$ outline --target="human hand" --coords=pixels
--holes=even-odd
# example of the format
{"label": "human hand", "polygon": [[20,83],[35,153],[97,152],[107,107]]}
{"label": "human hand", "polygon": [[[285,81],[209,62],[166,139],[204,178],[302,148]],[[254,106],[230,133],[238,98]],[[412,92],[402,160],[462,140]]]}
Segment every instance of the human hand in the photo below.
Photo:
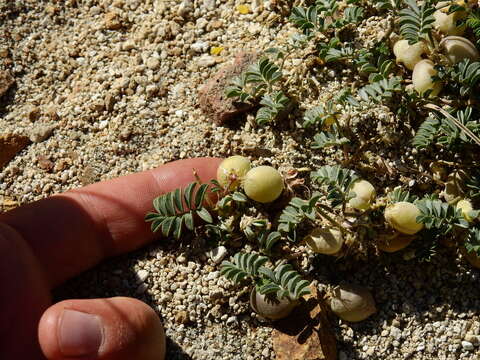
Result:
{"label": "human hand", "polygon": [[120,297],[106,299],[66,300],[52,305],[50,291],[66,280],[96,265],[104,259],[137,249],[153,240],[154,236],[144,221],[144,214],[152,208],[152,200],[158,195],[186,185],[194,180],[193,168],[204,182],[214,178],[221,159],[211,158],[199,158],[170,163],[153,170],[94,184],[30,204],[0,215],[0,358],[8,360],[34,360],[39,359],[60,360],[73,359],[126,360],[138,360],[163,359],[165,355],[165,335],[160,321],[153,309],[137,299]]}

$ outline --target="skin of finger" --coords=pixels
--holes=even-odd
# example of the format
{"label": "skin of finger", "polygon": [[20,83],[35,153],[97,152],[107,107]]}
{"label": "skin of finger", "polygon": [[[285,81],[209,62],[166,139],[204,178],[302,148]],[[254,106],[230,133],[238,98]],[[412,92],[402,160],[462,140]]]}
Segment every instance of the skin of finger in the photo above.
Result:
{"label": "skin of finger", "polygon": [[[42,349],[46,357],[50,360],[68,360],[62,355],[58,342],[58,328],[63,309],[68,309],[96,315],[102,319],[104,339],[97,357],[93,359],[106,360],[161,360],[165,358],[166,343],[164,330],[159,318],[152,308],[140,301],[132,298],[119,297],[104,299],[78,300],[68,300],[57,303],[50,307],[44,314],[41,319],[38,330],[39,340]],[[76,360],[87,360],[87,359],[77,357]],[[93,360],[91,355],[88,360]]]}
{"label": "skin of finger", "polygon": [[0,359],[44,359],[39,346],[37,335],[37,326],[42,314],[51,305],[51,300],[49,288],[41,267],[31,250],[21,237],[12,228],[0,223],[0,282],[1,286],[0,299]]}
{"label": "skin of finger", "polygon": [[157,235],[152,234],[144,219],[146,213],[153,210],[152,201],[155,197],[179,187],[183,187],[195,180],[194,169],[202,181],[206,182],[215,177],[217,168],[222,159],[214,158],[198,158],[173,162],[152,170],[94,184],[24,206],[0,215],[0,222],[6,223],[18,231],[27,242],[44,268],[52,288],[69,278],[97,264],[105,258],[121,254],[138,248],[153,240]]}

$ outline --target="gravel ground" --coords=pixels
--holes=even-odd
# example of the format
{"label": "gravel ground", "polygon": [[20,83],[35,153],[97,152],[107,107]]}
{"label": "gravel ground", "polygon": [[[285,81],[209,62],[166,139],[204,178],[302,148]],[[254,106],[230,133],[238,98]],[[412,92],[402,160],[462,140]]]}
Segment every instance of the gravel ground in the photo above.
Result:
{"label": "gravel ground", "polygon": [[[309,149],[303,133],[293,129],[294,113],[283,129],[254,128],[248,118],[232,125],[218,126],[207,120],[198,107],[197,90],[207,79],[241,50],[260,51],[285,40],[294,29],[282,17],[286,1],[181,0],[114,0],[18,1],[0,0],[0,69],[10,69],[17,83],[0,102],[0,132],[28,135],[33,142],[0,171],[0,199],[3,204],[21,204],[97,181],[151,168],[173,160],[197,156],[226,156],[236,153],[249,156],[255,164],[271,164],[279,168],[308,167],[345,160],[342,153],[333,150],[322,155]],[[402,259],[402,255],[386,256],[365,261],[318,259],[317,276],[321,284],[335,284],[342,279],[365,285],[373,291],[379,313],[360,324],[350,325],[339,320],[335,325],[340,359],[478,359],[480,340],[479,308],[480,304],[479,273],[446,247],[431,262],[420,264]],[[169,340],[168,359],[275,359],[270,337],[271,330],[251,313],[247,304],[248,293],[240,292],[220,276],[215,263],[202,250],[162,243],[122,258],[115,259],[71,281],[58,291],[57,297],[134,296],[148,303],[157,310],[164,322]],[[432,186],[409,169],[416,166],[413,154],[394,134],[395,127],[388,112],[380,106],[356,115],[352,125],[361,136],[370,132],[384,133],[381,143],[369,147],[363,154],[368,161],[351,161],[365,177],[386,190],[401,183],[413,186]],[[328,99],[332,94],[353,82],[349,69],[331,67],[318,69],[314,83],[297,75],[309,53],[305,50],[294,55],[285,63],[286,74],[302,97],[301,110]],[[387,19],[369,18],[357,30],[366,44],[381,36]],[[237,7],[242,4],[250,5],[248,13],[242,15]],[[380,120],[374,129],[367,124],[372,117]],[[212,48],[223,48],[219,54],[212,55]]]}

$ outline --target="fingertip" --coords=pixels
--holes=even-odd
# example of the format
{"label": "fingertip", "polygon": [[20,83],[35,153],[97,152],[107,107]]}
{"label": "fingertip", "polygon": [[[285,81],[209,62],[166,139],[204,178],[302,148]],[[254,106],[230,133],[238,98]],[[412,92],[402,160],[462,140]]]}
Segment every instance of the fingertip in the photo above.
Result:
{"label": "fingertip", "polygon": [[47,358],[51,360],[84,359],[115,360],[131,359],[149,360],[165,359],[165,334],[160,320],[152,308],[140,301],[132,298],[116,297],[118,298],[83,300],[69,300],[58,303],[49,308],[41,318],[39,326],[39,340],[42,350]]}

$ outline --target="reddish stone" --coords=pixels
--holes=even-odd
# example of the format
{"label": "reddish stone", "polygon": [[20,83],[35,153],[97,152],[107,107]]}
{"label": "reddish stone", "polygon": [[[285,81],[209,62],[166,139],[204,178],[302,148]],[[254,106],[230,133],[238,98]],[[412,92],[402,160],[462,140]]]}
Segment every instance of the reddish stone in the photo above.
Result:
{"label": "reddish stone", "polygon": [[16,135],[10,134],[0,135],[0,170],[4,166],[19,152],[27,146],[30,142],[29,138],[25,136]]}
{"label": "reddish stone", "polygon": [[232,118],[251,109],[252,105],[233,101],[233,99],[226,97],[225,92],[226,87],[228,87],[235,76],[238,76],[257,60],[258,54],[242,52],[235,57],[233,64],[225,66],[216,73],[199,91],[198,95],[200,108],[208,115],[211,120],[220,125]]}
{"label": "reddish stone", "polygon": [[291,312],[292,313],[286,318],[277,322],[273,334],[273,346],[277,360],[333,360],[337,359],[336,340],[329,321],[324,303],[314,286],[311,286],[312,294],[305,296],[305,301]]}

